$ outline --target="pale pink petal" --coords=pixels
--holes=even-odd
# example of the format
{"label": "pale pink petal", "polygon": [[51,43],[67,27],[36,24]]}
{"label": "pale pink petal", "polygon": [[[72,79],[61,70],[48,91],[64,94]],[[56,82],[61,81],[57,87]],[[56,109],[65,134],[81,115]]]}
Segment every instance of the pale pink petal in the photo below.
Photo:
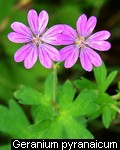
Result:
{"label": "pale pink petal", "polygon": [[60,53],[61,61],[63,61],[67,59],[67,57],[70,57],[68,56],[72,54],[71,53],[75,50],[73,49],[76,49],[76,46],[74,45],[71,45],[67,46],[63,48],[59,51]]}
{"label": "pale pink petal", "polygon": [[88,45],[93,48],[100,51],[106,51],[110,49],[111,48],[111,44],[107,41],[96,41],[92,40],[94,41],[88,41]]}
{"label": "pale pink petal", "polygon": [[83,33],[85,33],[85,27],[87,22],[87,18],[85,14],[82,14],[78,19],[76,24],[77,28],[77,31],[80,36],[84,37],[87,36]]}
{"label": "pale pink petal", "polygon": [[43,33],[45,30],[48,23],[49,18],[48,13],[44,10],[42,10],[39,15],[39,27],[38,31],[39,29],[39,34]]}
{"label": "pale pink petal", "polygon": [[39,26],[38,15],[36,11],[32,9],[32,11],[31,9],[28,13],[28,22],[31,29],[34,34],[38,34],[39,32]]}
{"label": "pale pink petal", "polygon": [[75,42],[77,38],[77,34],[75,30],[71,27],[67,25],[63,25],[64,27],[64,29],[60,35],[59,33],[57,37],[60,44],[63,45],[73,44]]}
{"label": "pale pink petal", "polygon": [[111,35],[109,31],[105,30],[101,30],[103,31],[99,31],[91,35],[87,40],[88,41],[95,41],[93,40],[98,41],[103,40],[101,41],[106,40],[111,36],[109,35]]}
{"label": "pale pink petal", "polygon": [[82,66],[85,70],[90,72],[91,71],[92,71],[93,66],[89,57],[83,47],[80,52],[80,61]]}
{"label": "pale pink petal", "polygon": [[65,68],[69,68],[73,66],[76,62],[79,56],[79,51],[78,47],[74,46],[76,45],[73,45],[65,47],[65,49],[61,50],[61,54],[60,52],[62,58],[66,59],[65,60],[65,65],[64,63]]}
{"label": "pale pink petal", "polygon": [[102,64],[102,60],[100,56],[93,50],[90,48],[86,47],[86,48],[81,49],[85,51],[85,52],[88,56],[91,62],[94,66],[100,66]]}
{"label": "pale pink petal", "polygon": [[53,26],[46,31],[41,38],[44,42],[54,45],[62,45],[60,44],[59,44],[57,36],[59,34],[63,31],[64,28],[63,25],[55,25]]}
{"label": "pale pink petal", "polygon": [[48,68],[52,68],[52,61],[48,54],[46,52],[44,48],[44,45],[41,44],[39,47],[39,58],[40,62],[44,67],[50,69]]}
{"label": "pale pink petal", "polygon": [[25,35],[19,33],[13,32],[12,32],[8,34],[8,39],[13,42],[18,43],[24,43],[31,42],[31,38]]}
{"label": "pale pink petal", "polygon": [[83,36],[84,37],[89,36],[87,35],[91,34],[94,29],[96,25],[97,21],[96,17],[92,16],[88,19],[88,20],[84,29]]}
{"label": "pale pink petal", "polygon": [[16,51],[15,56],[14,54],[14,59],[16,62],[20,62],[24,60],[31,50],[33,46],[32,44],[27,44],[25,45]]}
{"label": "pale pink petal", "polygon": [[75,39],[74,41],[71,37],[67,37],[67,36],[62,34],[58,34],[57,37],[58,40],[56,41],[60,44],[58,45],[65,45],[74,44],[75,43]]}
{"label": "pale pink petal", "polygon": [[42,45],[44,48],[44,50],[53,61],[60,61],[60,54],[58,50],[52,46],[47,44],[42,44]]}
{"label": "pale pink petal", "polygon": [[24,61],[24,64],[25,68],[29,69],[33,67],[33,66],[36,62],[38,57],[38,50],[36,45],[34,44],[31,49],[29,53],[26,57]]}
{"label": "pale pink petal", "polygon": [[30,38],[32,38],[32,33],[30,29],[25,25],[23,23],[17,22],[15,22],[11,24],[11,28],[16,32],[24,35]]}

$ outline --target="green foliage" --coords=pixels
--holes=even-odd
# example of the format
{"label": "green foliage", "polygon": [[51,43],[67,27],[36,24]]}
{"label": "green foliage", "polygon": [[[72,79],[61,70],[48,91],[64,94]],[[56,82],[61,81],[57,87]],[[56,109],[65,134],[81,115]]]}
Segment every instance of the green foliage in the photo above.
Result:
{"label": "green foliage", "polygon": [[96,0],[98,1],[90,0],[86,0],[88,4],[96,8],[97,9],[101,8],[102,6],[105,2],[105,0]]}
{"label": "green foliage", "polygon": [[[104,64],[100,67],[94,69],[94,73],[96,81],[96,83],[82,77],[81,79],[74,82],[74,86],[68,79],[62,86],[58,86],[57,91],[57,102],[53,101],[53,91],[54,87],[53,82],[53,72],[47,78],[44,85],[44,91],[45,92],[41,93],[25,85],[21,85],[19,89],[14,93],[15,98],[18,99],[18,102],[25,105],[31,105],[31,112],[34,123],[31,125],[28,121],[25,115],[22,110],[19,106],[15,101],[10,101],[9,105],[9,109],[3,106],[0,107],[1,114],[0,117],[2,123],[0,125],[0,131],[4,132],[14,137],[18,137],[45,138],[49,139],[50,138],[55,139],[64,138],[62,139],[68,138],[83,139],[87,138],[90,139],[94,137],[87,128],[88,120],[95,119],[102,115],[102,121],[105,127],[109,128],[110,124],[115,117],[118,109],[117,107],[117,103],[111,96],[106,93],[107,88],[108,88],[114,79],[117,73],[116,71],[112,72],[107,76],[107,71]],[[4,127],[5,122],[4,118],[8,118],[7,123]],[[16,121],[12,118],[17,118],[17,127],[16,125]],[[75,91],[79,89],[79,92]],[[14,133],[12,131],[14,127]],[[9,128],[7,127],[9,123]],[[18,132],[20,132],[19,137]]]}
{"label": "green foliage", "polygon": [[17,90],[14,94],[14,95],[19,101],[19,103],[29,105],[34,105],[41,104],[43,101],[43,95],[39,92],[38,92],[35,90],[27,86],[23,85],[21,85],[19,89],[20,90]]}
{"label": "green foliage", "polygon": [[111,72],[107,77],[107,70],[105,64],[104,66],[104,62],[100,67],[95,67],[94,69],[94,73],[96,81],[98,85],[99,91],[101,92],[105,92],[110,85],[113,81],[117,74],[117,71],[115,71]]}
{"label": "green foliage", "polygon": [[[82,116],[87,114],[88,113],[82,114],[81,113],[81,109],[86,102],[85,100],[88,98],[87,95],[85,99],[85,95],[87,92],[85,94],[81,95],[82,96],[74,100],[75,92],[75,90],[72,85],[70,81],[66,81],[64,85],[59,88],[58,98],[59,98],[57,110],[55,109],[57,112],[57,116],[55,116],[51,123],[48,123],[48,127],[46,127],[47,131],[43,134],[42,132],[42,137],[49,138],[93,138],[93,137],[85,127],[84,125],[83,127],[83,123],[81,124],[80,122],[81,118],[78,122],[77,117],[78,117]],[[43,122],[43,127],[45,123],[46,125],[46,122]],[[80,104],[79,101],[79,100],[81,100]],[[90,96],[89,93],[88,95]],[[79,104],[78,106],[76,105]],[[94,102],[94,99],[93,100]],[[36,126],[35,127],[36,129]]]}
{"label": "green foliage", "polygon": [[63,111],[67,108],[65,107],[70,107],[68,106],[72,104],[70,103],[72,103],[76,92],[75,87],[74,89],[70,81],[66,81],[66,84],[65,82],[63,87],[62,85],[59,89],[59,94],[58,92],[59,97],[58,95],[59,99],[59,104],[62,111],[63,109]]}
{"label": "green foliage", "polygon": [[31,111],[32,111],[33,118],[36,119],[33,121],[37,122],[41,121],[45,119],[51,118],[52,114],[53,116],[53,111],[51,106],[51,102],[50,101],[52,100],[53,86],[53,73],[51,73],[47,78],[45,83],[44,90],[44,94],[41,93],[29,87],[22,85],[14,94],[14,96],[18,99],[20,103],[27,105],[32,105]]}
{"label": "green foliage", "polygon": [[0,150],[10,150],[11,146],[12,145],[8,144],[6,145],[0,146]]}
{"label": "green foliage", "polygon": [[[32,105],[32,114],[35,122],[36,123],[31,126],[32,133],[34,133],[33,138],[35,138],[37,134],[37,138],[93,138],[92,134],[86,129],[86,126],[85,121],[83,125],[83,116],[86,116],[92,113],[96,110],[96,106],[94,103],[96,99],[96,91],[84,91],[78,95],[78,96],[75,100],[74,98],[76,91],[73,87],[70,81],[65,82],[64,86],[59,87],[58,98],[58,102],[56,103],[52,102],[52,97],[51,93],[53,92],[53,74],[50,74],[46,80],[45,85],[45,91],[43,96],[39,95],[37,91],[36,93],[33,89],[23,86],[15,93],[15,97],[21,102],[25,104],[34,105],[33,107]],[[41,96],[41,100],[40,101],[43,101],[36,106],[37,100],[39,101],[40,97]],[[92,109],[91,109],[86,106],[90,106],[90,104],[92,105]],[[30,93],[31,91],[31,95],[29,97],[28,93]],[[30,98],[30,102],[26,102],[29,100]]]}
{"label": "green foliage", "polygon": [[[68,6],[68,2],[67,5],[64,5],[61,7],[60,8],[57,12],[57,16],[56,14],[57,18],[54,19],[58,20],[59,18],[59,22],[62,23],[70,25],[74,27],[75,28],[76,28],[75,24],[77,19],[80,15],[81,13],[78,7],[78,5],[69,4]],[[71,17],[71,13],[72,11],[72,15],[75,17]],[[70,19],[65,19],[68,18]]]}
{"label": "green foliage", "polygon": [[[74,82],[75,86],[80,90],[89,89],[87,90],[95,89],[97,94],[96,107],[97,108],[94,113],[89,116],[90,118],[94,119],[102,115],[102,120],[105,127],[108,128],[110,125],[111,121],[115,119],[116,112],[118,111],[117,105],[116,101],[107,94],[106,91],[110,85],[113,81],[117,74],[117,71],[115,71],[111,72],[107,77],[107,71],[106,67],[103,62],[103,64],[99,67],[95,67],[94,70],[94,74],[96,81],[97,84],[93,83],[93,82],[88,80],[84,78],[81,78],[81,80],[78,80]],[[88,107],[88,110],[93,109],[94,111],[95,107],[93,104],[89,103],[90,101],[90,97],[88,101],[88,106],[85,106],[87,105],[87,100],[85,105],[83,105],[83,108],[86,107],[86,112]],[[94,94],[91,96],[93,97],[96,95]],[[85,109],[83,109],[83,113],[84,111]],[[90,91],[89,92],[92,94]],[[87,92],[86,95],[88,94]],[[92,107],[89,107],[90,106]]]}
{"label": "green foliage", "polygon": [[51,73],[46,79],[44,87],[44,94],[47,100],[50,101],[53,97],[53,73]]}
{"label": "green foliage", "polygon": [[6,11],[3,12],[5,13],[0,13],[0,22],[2,20],[9,15],[9,14],[12,10],[12,7],[15,1],[16,0],[9,0],[6,4],[6,6],[4,2],[5,1],[0,1],[0,7],[1,11],[4,7],[6,7]]}
{"label": "green foliage", "polygon": [[78,88],[79,90],[90,89],[97,89],[97,85],[91,81],[83,77],[81,77],[81,80],[78,80],[74,81],[74,83],[77,89]]}
{"label": "green foliage", "polygon": [[[40,123],[32,126],[31,129],[31,130],[34,131],[34,135],[35,134],[33,138],[46,138],[50,139],[48,138],[56,139],[54,138],[60,139],[60,138],[64,139],[68,138],[66,139],[76,138],[74,139],[78,138],[77,139],[93,138],[92,134],[87,130],[85,126],[84,126],[79,122],[77,120],[70,116],[66,116],[65,114],[61,114],[61,115],[55,117],[54,120],[47,120]],[[83,120],[80,121],[83,122]]]}
{"label": "green foliage", "polygon": [[0,131],[2,131],[4,133],[8,134],[13,137],[16,138],[21,138],[23,137],[28,138],[30,135],[29,130],[27,129],[30,124],[26,116],[20,106],[13,100],[12,99],[9,103],[9,108],[5,108],[7,107],[1,105],[0,108]]}

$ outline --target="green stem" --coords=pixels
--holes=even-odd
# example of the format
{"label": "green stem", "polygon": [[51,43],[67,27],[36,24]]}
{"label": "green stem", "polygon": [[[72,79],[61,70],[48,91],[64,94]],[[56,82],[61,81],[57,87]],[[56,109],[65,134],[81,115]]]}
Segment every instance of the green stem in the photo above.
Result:
{"label": "green stem", "polygon": [[119,113],[120,113],[120,109],[116,106],[112,104],[111,107],[112,108],[118,112]]}
{"label": "green stem", "polygon": [[120,100],[120,93],[118,93],[117,94],[110,96],[115,100]]}

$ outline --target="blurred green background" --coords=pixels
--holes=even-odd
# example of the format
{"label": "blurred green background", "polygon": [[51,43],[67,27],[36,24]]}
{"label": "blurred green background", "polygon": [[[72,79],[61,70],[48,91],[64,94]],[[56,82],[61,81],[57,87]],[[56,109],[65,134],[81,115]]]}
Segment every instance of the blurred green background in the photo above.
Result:
{"label": "blurred green background", "polygon": [[[9,100],[13,98],[13,92],[18,88],[20,84],[24,84],[34,88],[38,90],[42,91],[45,78],[52,70],[52,69],[49,70],[42,67],[38,60],[32,69],[28,70],[24,68],[23,63],[15,63],[13,57],[16,50],[22,46],[22,44],[16,44],[9,41],[6,35],[13,30],[9,27],[14,21],[18,21],[28,25],[27,20],[27,14],[30,9],[35,9],[39,13],[42,9],[46,10],[49,14],[50,18],[48,26],[49,27],[55,24],[60,24],[64,23],[76,28],[76,22],[79,16],[84,13],[89,17],[92,15],[96,16],[98,20],[97,25],[94,31],[104,30],[105,29],[111,31],[111,36],[109,40],[112,44],[112,48],[106,52],[99,52],[107,67],[109,71],[114,70],[118,70],[119,72],[116,79],[109,89],[108,88],[108,93],[112,95],[116,93],[117,83],[120,79],[120,5],[119,0],[59,0],[10,0],[6,1],[4,0],[0,0],[0,60],[0,104],[7,106]],[[109,137],[113,137],[117,138],[120,137],[120,116],[118,115],[115,121],[111,125],[110,129],[105,129],[99,119],[88,126],[96,138]],[[93,73],[89,73],[84,71],[81,67],[79,61],[78,61],[76,65],[70,69],[65,69],[62,63],[58,71],[58,76],[61,84],[67,79],[71,79],[72,81],[79,78],[83,76],[89,79],[94,80]],[[0,144],[7,137],[1,133],[0,133]],[[60,47],[57,48],[60,49]]]}

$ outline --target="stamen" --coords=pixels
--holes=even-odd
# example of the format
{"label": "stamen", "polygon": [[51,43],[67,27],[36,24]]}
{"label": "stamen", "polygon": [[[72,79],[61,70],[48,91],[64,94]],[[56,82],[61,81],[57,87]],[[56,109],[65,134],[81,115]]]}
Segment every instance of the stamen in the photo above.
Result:
{"label": "stamen", "polygon": [[86,44],[85,38],[78,35],[78,37],[76,41],[75,42],[76,45],[80,48],[85,46]]}
{"label": "stamen", "polygon": [[39,35],[35,35],[37,36],[33,37],[32,42],[37,45],[41,44],[42,42],[42,41]]}

